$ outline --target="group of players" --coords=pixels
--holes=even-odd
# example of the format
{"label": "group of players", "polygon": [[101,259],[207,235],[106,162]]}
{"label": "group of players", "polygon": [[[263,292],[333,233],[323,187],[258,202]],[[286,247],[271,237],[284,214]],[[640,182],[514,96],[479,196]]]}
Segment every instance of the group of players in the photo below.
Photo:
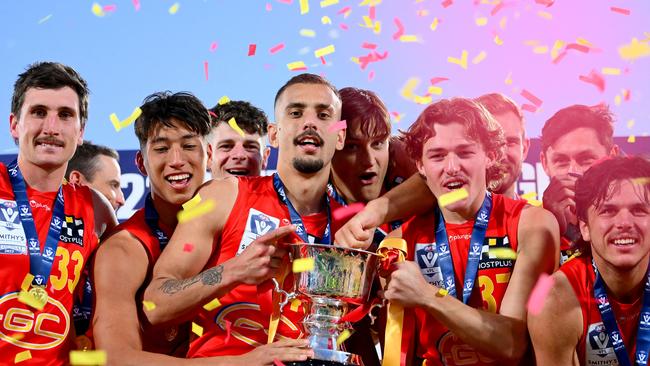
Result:
{"label": "group of players", "polygon": [[[407,131],[392,137],[389,112],[372,91],[350,88],[338,90],[321,76],[303,73],[290,79],[275,95],[273,124],[260,110],[244,101],[231,101],[208,110],[191,93],[154,93],[145,99],[134,127],[140,145],[135,164],[149,178],[151,190],[142,209],[118,226],[113,211],[123,204],[116,152],[82,142],[88,114],[88,88],[82,77],[68,65],[47,62],[31,65],[15,82],[9,129],[19,148],[16,161],[0,167],[0,322],[0,363],[13,365],[18,354],[30,353],[23,364],[66,365],[70,349],[105,349],[110,365],[264,365],[307,361],[313,354],[300,323],[307,310],[304,303],[292,302],[277,316],[270,278],[290,287],[291,275],[286,244],[297,242],[327,243],[375,251],[385,237],[401,237],[407,242],[406,261],[395,264],[382,284],[381,297],[405,307],[401,338],[402,365],[465,365],[520,364],[565,365],[645,365],[650,347],[650,162],[642,157],[622,157],[613,141],[612,116],[606,107],[574,105],[558,111],[543,127],[541,160],[550,183],[543,196],[543,209],[518,198],[516,183],[529,146],[521,110],[508,98],[500,94],[437,101],[426,107]],[[379,364],[375,335],[364,323],[346,343],[348,350],[361,355],[366,366]],[[553,284],[538,311],[528,311],[527,303],[539,278],[549,274]],[[262,139],[278,150],[277,173],[259,177],[269,155]],[[354,203],[366,204],[360,212],[345,221],[333,219],[332,212]],[[178,220],[202,205],[212,207],[190,219]],[[227,123],[232,117],[243,131],[241,135]],[[462,189],[466,197],[442,202]],[[205,182],[208,169],[214,178]]]}

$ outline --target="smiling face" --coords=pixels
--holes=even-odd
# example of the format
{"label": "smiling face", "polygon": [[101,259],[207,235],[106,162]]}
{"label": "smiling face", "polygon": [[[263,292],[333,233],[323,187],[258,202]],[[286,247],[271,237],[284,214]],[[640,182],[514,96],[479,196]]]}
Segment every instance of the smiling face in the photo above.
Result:
{"label": "smiling face", "polygon": [[486,192],[486,172],[488,167],[492,162],[479,142],[467,138],[466,128],[460,123],[453,122],[444,124],[435,124],[435,135],[424,142],[421,159],[417,163],[418,170],[426,179],[428,187],[436,197],[463,188],[468,191],[469,197],[440,208],[447,219],[450,213],[456,213],[452,216],[460,216],[466,219],[472,218],[482,202]]}
{"label": "smiling face", "polygon": [[272,146],[278,148],[278,170],[289,166],[301,174],[309,175],[317,173],[324,168],[329,169],[331,160],[335,150],[342,149],[345,138],[345,130],[330,131],[330,127],[340,120],[341,101],[326,84],[298,83],[287,87],[278,98],[275,109],[275,115],[276,123],[269,125],[269,139]]}
{"label": "smiling face", "polygon": [[598,206],[592,205],[587,211],[587,222],[580,221],[580,228],[584,239],[591,242],[592,250],[594,257],[610,266],[620,270],[627,270],[635,267],[648,256],[650,249],[650,197],[647,188],[642,184],[634,183],[630,180],[618,180],[611,183],[608,194]]}
{"label": "smiling face", "polygon": [[198,134],[187,129],[186,125],[172,118],[172,127],[168,127],[161,124],[152,129],[143,152],[136,155],[136,161],[142,173],[150,177],[152,192],[167,202],[178,205],[183,204],[191,198],[204,180],[208,157],[205,141]]}
{"label": "smiling face", "polygon": [[19,115],[10,114],[10,130],[12,137],[18,141],[20,160],[32,166],[36,166],[50,170],[65,167],[74,154],[76,147],[83,142],[83,131],[80,120],[78,94],[68,86],[58,89],[29,88],[25,94],[24,99]]}
{"label": "smiling face", "polygon": [[252,134],[244,131],[244,137],[234,130],[226,123],[219,123],[213,130],[211,134],[211,147],[212,151],[211,168],[212,177],[220,178],[233,175],[252,176],[259,176],[261,172],[265,167],[268,156],[268,150],[262,151],[262,137],[257,133]]}
{"label": "smiling face", "polygon": [[[504,194],[509,190],[513,189],[521,173],[522,165],[527,156],[530,143],[529,139],[525,138],[521,119],[514,112],[508,112],[494,115],[495,119],[499,123],[503,130],[505,135],[507,145],[506,145],[504,165],[506,172],[506,176],[502,179],[501,184],[494,192]],[[515,189],[512,193],[516,193]]]}

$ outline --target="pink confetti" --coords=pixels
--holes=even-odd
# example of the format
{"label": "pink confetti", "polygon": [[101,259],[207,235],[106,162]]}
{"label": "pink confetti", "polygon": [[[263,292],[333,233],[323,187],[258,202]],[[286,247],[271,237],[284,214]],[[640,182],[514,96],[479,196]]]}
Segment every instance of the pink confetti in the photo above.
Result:
{"label": "pink confetti", "polygon": [[186,252],[192,252],[194,248],[194,245],[190,243],[185,243],[183,247],[183,251]]}
{"label": "pink confetti", "polygon": [[589,47],[587,47],[587,46],[575,43],[571,43],[566,46],[566,50],[571,50],[571,49],[579,51],[584,53],[588,53],[589,51]]}
{"label": "pink confetti", "polygon": [[205,78],[207,82],[208,80],[208,61],[204,61],[204,68]]}
{"label": "pink confetti", "polygon": [[629,101],[631,96],[631,90],[625,89],[624,89],[623,93],[624,99],[625,101]]}
{"label": "pink confetti", "polygon": [[351,7],[347,6],[348,7],[345,7],[338,11],[337,14],[342,15],[340,14],[344,14],[350,11],[351,11]]}
{"label": "pink confetti", "polygon": [[490,14],[493,16],[495,15],[501,10],[505,7],[505,3],[503,2],[499,2],[492,10]]}
{"label": "pink confetti", "polygon": [[136,11],[139,11],[140,9],[140,1],[138,0],[132,0],[132,2]]}
{"label": "pink confetti", "polygon": [[537,107],[531,104],[526,104],[528,103],[524,104],[521,107],[522,110],[527,111],[533,113],[534,113],[537,111]]}
{"label": "pink confetti", "polygon": [[453,0],[444,0],[441,4],[443,8],[446,8],[452,5],[453,4]]}
{"label": "pink confetti", "polygon": [[230,321],[226,320],[226,337],[224,341],[226,345],[227,344],[228,344],[230,340],[232,331],[232,324]]}
{"label": "pink confetti", "polygon": [[628,9],[616,7],[610,7],[610,9],[613,13],[614,12],[625,15],[630,15],[631,11]]}
{"label": "pink confetti", "polygon": [[274,46],[270,49],[270,53],[273,54],[274,54],[284,49],[285,45],[284,43],[281,43]]}
{"label": "pink confetti", "polygon": [[293,0],[277,0],[278,2],[286,4],[292,4],[293,2]]}
{"label": "pink confetti", "polygon": [[346,120],[342,120],[335,123],[328,128],[328,132],[334,132],[347,128]]}
{"label": "pink confetti", "polygon": [[553,5],[555,0],[535,0],[535,2],[542,5],[546,5],[546,7],[551,7],[549,6]]}
{"label": "pink confetti", "polygon": [[274,366],[286,366],[283,362],[277,359],[274,359],[273,362]]}
{"label": "pink confetti", "polygon": [[543,307],[545,301],[551,288],[553,287],[554,282],[554,278],[545,273],[542,273],[532,291],[527,304],[527,308],[529,312],[534,315],[539,314]]}
{"label": "pink confetti", "polygon": [[327,62],[326,61],[323,55],[322,57],[321,55],[320,59],[322,64],[325,65],[326,65]]}
{"label": "pink confetti", "polygon": [[210,52],[214,52],[216,51],[218,46],[217,42],[212,42],[210,48]]}
{"label": "pink confetti", "polygon": [[270,3],[266,3],[266,4],[265,8],[267,12],[272,10],[272,4]]}
{"label": "pink confetti", "polygon": [[562,51],[553,61],[554,64],[558,64],[566,55],[567,53],[566,49],[565,51]]}
{"label": "pink confetti", "polygon": [[377,48],[377,45],[372,43],[364,42],[361,47],[367,49],[371,49],[373,50]]}
{"label": "pink confetti", "polygon": [[431,85],[434,85],[440,82],[446,81],[450,79],[443,77],[435,77],[431,79],[430,80]]}
{"label": "pink confetti", "polygon": [[365,205],[362,203],[356,202],[358,203],[353,203],[347,206],[341,207],[337,209],[332,212],[332,218],[337,221],[345,221],[350,218],[363,209]]}
{"label": "pink confetti", "polygon": [[404,34],[405,30],[403,25],[399,18],[395,17],[397,18],[394,18],[394,22],[398,29],[392,36],[393,40],[398,40]]}
{"label": "pink confetti", "polygon": [[210,111],[209,110],[209,114],[215,118],[219,118],[218,117],[214,112]]}
{"label": "pink confetti", "polygon": [[349,29],[348,25],[344,23],[340,23],[339,26],[340,29],[347,31]]}
{"label": "pink confetti", "polygon": [[579,76],[579,80],[595,85],[599,90],[600,92],[604,92],[605,88],[605,81],[603,77],[597,72],[593,69],[589,74],[588,76],[581,75]]}
{"label": "pink confetti", "polygon": [[254,56],[256,52],[256,44],[249,44],[248,51],[248,56]]}
{"label": "pink confetti", "polygon": [[521,95],[532,103],[537,107],[539,107],[542,105],[543,101],[525,89],[524,88],[521,92]]}
{"label": "pink confetti", "polygon": [[374,69],[373,71],[370,71],[368,75],[368,81],[372,81],[374,79],[375,75]]}
{"label": "pink confetti", "polygon": [[113,4],[108,4],[110,5],[104,5],[103,7],[103,11],[106,12],[112,12],[116,10],[117,8],[117,6]]}
{"label": "pink confetti", "polygon": [[375,6],[370,6],[369,9],[369,15],[368,15],[371,20],[375,20],[376,18],[376,10]]}

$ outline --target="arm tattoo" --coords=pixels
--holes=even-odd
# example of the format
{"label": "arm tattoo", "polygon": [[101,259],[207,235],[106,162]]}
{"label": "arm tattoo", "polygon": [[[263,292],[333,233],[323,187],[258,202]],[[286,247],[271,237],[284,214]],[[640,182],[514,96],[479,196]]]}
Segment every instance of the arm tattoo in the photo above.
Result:
{"label": "arm tattoo", "polygon": [[196,283],[200,281],[205,285],[216,285],[221,283],[223,268],[222,264],[209,269],[189,279],[179,280],[169,279],[162,284],[160,288],[165,294],[172,295],[184,290]]}

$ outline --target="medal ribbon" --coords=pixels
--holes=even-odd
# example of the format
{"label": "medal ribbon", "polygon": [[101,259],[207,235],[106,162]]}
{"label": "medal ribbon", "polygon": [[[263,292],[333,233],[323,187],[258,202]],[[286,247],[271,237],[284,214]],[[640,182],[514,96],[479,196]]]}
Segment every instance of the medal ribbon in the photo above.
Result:
{"label": "medal ribbon", "polygon": [[[620,366],[632,366],[612,308],[608,298],[604,282],[598,271],[595,263],[592,258],[592,264],[596,277],[594,285],[594,296],[606,331],[617,358]],[[644,291],[642,308],[640,316],[636,340],[635,366],[647,365],[648,359],[648,351],[650,348],[650,271],[647,271]]]}
{"label": "medal ribbon", "polygon": [[169,241],[168,237],[161,229],[158,224],[159,218],[159,214],[155,208],[151,194],[147,194],[145,200],[145,221],[153,234],[158,238],[159,244],[161,252],[165,248]]}
{"label": "medal ribbon", "polygon": [[59,189],[55,201],[52,216],[42,255],[40,249],[40,244],[32,213],[31,208],[27,195],[27,188],[22,174],[16,160],[15,160],[7,167],[12,187],[18,207],[20,220],[26,235],[30,261],[30,273],[35,277],[32,281],[32,286],[45,287],[48,282],[55,255],[58,247],[61,229],[64,217],[64,198],[61,186]]}
{"label": "medal ribbon", "polygon": [[[388,302],[385,336],[385,345],[382,366],[396,366],[400,365],[403,357],[402,352],[402,335],[404,319],[404,310],[402,306],[394,303]],[[385,277],[389,276],[394,264],[405,261],[407,254],[407,244],[405,240],[400,238],[388,238],[380,243],[377,253],[380,255],[380,275]]]}
{"label": "medal ribbon", "polygon": [[[486,192],[486,195],[480,208],[476,216],[471,236],[466,270],[462,295],[462,299],[463,303],[467,304],[472,292],[479,266],[482,248],[485,238],[492,206],[492,197],[490,192]],[[450,251],[449,240],[446,229],[443,214],[438,206],[435,210],[437,215],[435,236],[436,238],[436,251],[438,255],[438,262],[440,266],[444,282],[445,288],[451,296],[457,297],[455,281],[455,274]]]}

